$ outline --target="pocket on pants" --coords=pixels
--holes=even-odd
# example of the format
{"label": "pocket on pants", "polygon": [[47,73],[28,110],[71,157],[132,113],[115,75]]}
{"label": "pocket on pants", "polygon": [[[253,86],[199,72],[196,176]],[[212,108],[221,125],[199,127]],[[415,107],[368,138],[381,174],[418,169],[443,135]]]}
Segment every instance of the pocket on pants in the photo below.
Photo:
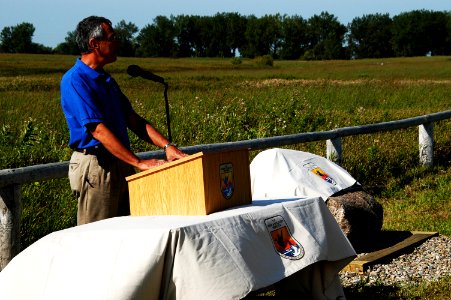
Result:
{"label": "pocket on pants", "polygon": [[79,194],[81,190],[82,180],[82,176],[80,160],[76,159],[77,158],[73,155],[69,163],[69,168],[68,175],[71,189],[74,193]]}

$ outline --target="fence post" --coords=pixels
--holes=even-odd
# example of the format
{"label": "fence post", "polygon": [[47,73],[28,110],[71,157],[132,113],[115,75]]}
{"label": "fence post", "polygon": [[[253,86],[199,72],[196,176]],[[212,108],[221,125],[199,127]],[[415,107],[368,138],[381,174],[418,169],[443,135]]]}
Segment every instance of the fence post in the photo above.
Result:
{"label": "fence post", "polygon": [[18,254],[20,250],[20,222],[22,206],[21,205],[21,185],[11,185],[0,188],[0,271],[4,269],[14,256]]}
{"label": "fence post", "polygon": [[433,165],[433,146],[434,142],[433,137],[433,123],[432,122],[419,125],[419,154],[420,162],[423,166],[430,167]]}
{"label": "fence post", "polygon": [[340,137],[338,138],[332,139],[328,139],[326,142],[326,148],[327,146],[326,153],[327,159],[339,165],[341,164],[342,160],[342,141]]}

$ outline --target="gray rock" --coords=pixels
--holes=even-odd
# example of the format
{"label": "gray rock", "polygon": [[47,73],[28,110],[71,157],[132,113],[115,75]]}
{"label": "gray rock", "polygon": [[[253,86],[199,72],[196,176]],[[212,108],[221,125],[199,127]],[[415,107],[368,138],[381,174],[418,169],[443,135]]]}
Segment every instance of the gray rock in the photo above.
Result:
{"label": "gray rock", "polygon": [[343,232],[348,238],[352,245],[356,248],[360,247],[378,236],[381,230],[383,221],[383,210],[382,205],[377,202],[372,196],[359,187],[353,187],[331,196],[327,199],[326,204],[339,225]]}

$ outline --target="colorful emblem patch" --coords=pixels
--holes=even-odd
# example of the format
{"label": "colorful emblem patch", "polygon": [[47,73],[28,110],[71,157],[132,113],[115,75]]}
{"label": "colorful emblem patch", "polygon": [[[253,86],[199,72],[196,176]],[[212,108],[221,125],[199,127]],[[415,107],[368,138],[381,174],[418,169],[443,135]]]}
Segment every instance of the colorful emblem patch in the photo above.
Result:
{"label": "colorful emblem patch", "polygon": [[282,216],[278,215],[265,220],[265,224],[267,229],[270,234],[274,247],[277,253],[282,257],[288,259],[297,260],[302,258],[305,253],[304,249],[300,243],[292,236],[290,231],[285,221]]}
{"label": "colorful emblem patch", "polygon": [[304,168],[305,167],[314,174],[318,176],[325,181],[333,185],[335,185],[337,184],[335,180],[331,177],[328,174],[315,164],[311,162],[304,164]]}
{"label": "colorful emblem patch", "polygon": [[231,163],[230,163],[220,164],[220,186],[222,195],[227,199],[229,199],[232,197],[234,190],[233,166]]}

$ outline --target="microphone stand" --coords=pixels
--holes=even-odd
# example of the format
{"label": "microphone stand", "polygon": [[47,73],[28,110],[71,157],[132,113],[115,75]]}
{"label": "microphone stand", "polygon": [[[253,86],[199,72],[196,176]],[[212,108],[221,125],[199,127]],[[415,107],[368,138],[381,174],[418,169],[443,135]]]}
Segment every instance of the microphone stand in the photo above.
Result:
{"label": "microphone stand", "polygon": [[168,132],[168,138],[169,142],[172,142],[172,138],[170,126],[170,122],[169,107],[168,99],[167,95],[168,85],[166,82],[163,82],[164,86],[165,86],[164,93],[165,102],[166,116],[166,120]]}
{"label": "microphone stand", "polygon": [[148,71],[145,71],[138,66],[136,65],[129,65],[127,69],[127,72],[130,76],[135,77],[139,76],[139,77],[159,83],[163,84],[165,86],[164,93],[165,102],[166,116],[166,120],[168,131],[168,139],[172,144],[172,136],[170,126],[170,121],[169,106],[168,99],[167,95],[168,85],[164,80],[163,78],[152,73]]}

